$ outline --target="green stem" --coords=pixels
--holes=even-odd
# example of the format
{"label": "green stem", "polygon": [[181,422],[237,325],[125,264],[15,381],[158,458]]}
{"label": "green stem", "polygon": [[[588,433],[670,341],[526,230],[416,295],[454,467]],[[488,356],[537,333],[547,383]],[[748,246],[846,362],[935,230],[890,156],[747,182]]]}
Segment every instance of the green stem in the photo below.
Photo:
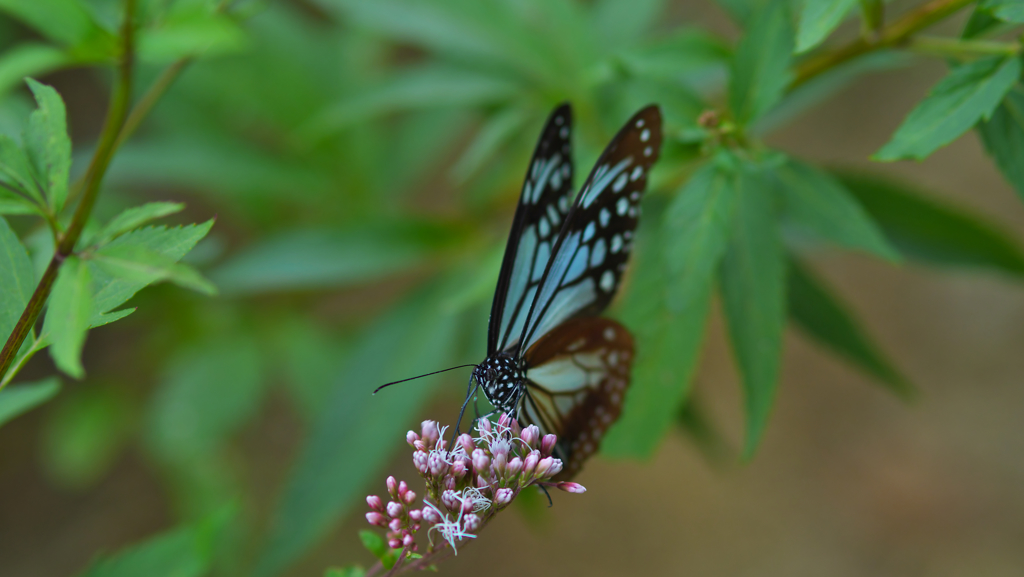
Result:
{"label": "green stem", "polygon": [[883,0],[860,0],[862,16],[862,34],[867,40],[879,35],[884,26],[884,20],[885,10]]}
{"label": "green stem", "polygon": [[101,182],[115,150],[119,135],[126,119],[130,103],[134,54],[134,28],[135,0],[125,0],[125,16],[121,31],[122,49],[119,68],[119,77],[113,93],[98,145],[84,178],[83,193],[66,232],[61,236],[53,256],[20,318],[0,353],[0,378],[6,375],[23,343],[37,320],[51,292],[61,265],[66,258],[71,255],[95,203]]}
{"label": "green stem", "polygon": [[827,52],[804,61],[797,67],[795,76],[789,87],[790,91],[816,77],[852,59],[876,50],[898,46],[907,42],[913,34],[953,14],[976,0],[932,0],[909,12],[880,30],[869,38],[861,38],[834,51]]}
{"label": "green stem", "polygon": [[921,36],[916,36],[910,40],[907,46],[909,50],[922,53],[943,56],[963,57],[993,55],[1011,56],[1021,53],[1022,45],[1018,42],[1007,42],[976,40],[964,40],[956,38]]}

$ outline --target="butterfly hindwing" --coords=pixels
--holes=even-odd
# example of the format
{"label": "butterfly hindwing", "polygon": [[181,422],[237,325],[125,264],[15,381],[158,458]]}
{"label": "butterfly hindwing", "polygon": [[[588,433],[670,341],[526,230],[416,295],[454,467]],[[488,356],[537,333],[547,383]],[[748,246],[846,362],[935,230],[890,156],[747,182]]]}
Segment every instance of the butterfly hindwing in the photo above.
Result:
{"label": "butterfly hindwing", "polygon": [[564,467],[557,480],[570,479],[597,449],[606,431],[617,419],[620,413],[634,355],[633,339],[626,328],[612,320],[592,317],[572,319],[560,325],[538,340],[525,355],[527,387],[520,416],[527,423],[537,424],[544,433],[554,432],[559,438],[557,456],[562,459]]}
{"label": "butterfly hindwing", "polygon": [[632,248],[634,232],[638,223],[641,202],[650,169],[658,158],[662,139],[660,110],[655,106],[648,106],[633,116],[610,143],[600,157],[573,205],[553,250],[553,255],[537,286],[535,300],[529,311],[520,341],[522,350],[526,350],[546,333],[569,318],[597,315],[606,307],[615,295]]}
{"label": "butterfly hindwing", "polygon": [[552,245],[571,207],[573,172],[570,141],[572,125],[571,107],[564,103],[554,110],[549,117],[536,147],[529,166],[504,257],[495,296],[492,305],[488,335],[488,355],[509,348],[520,337],[527,313],[535,297],[540,279],[550,258]]}

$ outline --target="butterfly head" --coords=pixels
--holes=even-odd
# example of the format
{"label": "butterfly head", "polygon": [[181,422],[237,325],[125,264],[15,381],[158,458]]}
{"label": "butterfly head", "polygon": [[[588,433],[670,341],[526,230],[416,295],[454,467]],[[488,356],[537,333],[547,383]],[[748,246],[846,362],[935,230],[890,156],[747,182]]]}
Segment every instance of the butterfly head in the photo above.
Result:
{"label": "butterfly head", "polygon": [[517,405],[523,390],[524,372],[518,365],[516,358],[510,353],[499,353],[487,358],[474,369],[473,377],[482,388],[489,401],[498,409],[511,415],[517,414]]}

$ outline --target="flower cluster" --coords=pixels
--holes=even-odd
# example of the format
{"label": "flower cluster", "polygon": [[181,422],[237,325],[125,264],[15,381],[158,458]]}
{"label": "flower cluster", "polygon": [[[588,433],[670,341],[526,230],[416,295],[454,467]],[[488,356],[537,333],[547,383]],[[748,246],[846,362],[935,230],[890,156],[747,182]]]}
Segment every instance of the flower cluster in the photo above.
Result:
{"label": "flower cluster", "polygon": [[[386,483],[391,500],[385,505],[379,496],[368,496],[367,501],[371,511],[365,515],[370,524],[386,528],[390,548],[416,551],[415,534],[422,529],[427,529],[430,553],[447,544],[456,552],[456,541],[471,538],[496,514],[509,505],[522,490],[530,486],[555,487],[571,493],[582,493],[586,488],[573,482],[554,483],[551,479],[563,469],[561,460],[552,456],[558,438],[551,434],[541,436],[538,427],[531,425],[524,429],[504,413],[495,424],[483,417],[476,422],[475,435],[461,434],[450,449],[444,439],[445,427],[439,428],[435,421],[424,421],[419,434],[409,430],[406,440],[414,450],[413,462],[425,482],[425,494],[422,506],[415,504],[417,496],[406,484],[389,477]],[[434,533],[443,540],[435,545]]]}

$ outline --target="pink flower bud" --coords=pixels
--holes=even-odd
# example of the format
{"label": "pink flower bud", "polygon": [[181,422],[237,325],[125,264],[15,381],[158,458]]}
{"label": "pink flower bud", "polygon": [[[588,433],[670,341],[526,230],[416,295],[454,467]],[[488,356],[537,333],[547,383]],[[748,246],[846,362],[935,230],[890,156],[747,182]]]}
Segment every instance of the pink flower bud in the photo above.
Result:
{"label": "pink flower bud", "polygon": [[523,467],[523,460],[519,457],[514,457],[508,464],[506,468],[506,477],[510,478],[514,477],[519,474]]}
{"label": "pink flower bud", "polygon": [[549,471],[555,460],[554,458],[549,456],[550,457],[545,457],[538,462],[537,467],[533,475],[540,480],[549,476]]}
{"label": "pink flower bud", "polygon": [[511,502],[514,495],[513,489],[509,488],[499,488],[495,493],[494,501],[496,505],[502,506],[506,505]]}
{"label": "pink flower bud", "polygon": [[477,422],[477,429],[481,436],[487,435],[491,434],[492,430],[491,423],[487,418],[480,418]]}
{"label": "pink flower bud", "polygon": [[463,460],[456,460],[451,466],[451,473],[455,478],[461,479],[465,475],[466,471],[466,466]]}
{"label": "pink flower bud", "polygon": [[495,458],[499,455],[504,455],[506,458],[506,462],[511,447],[509,442],[503,439],[494,441],[490,444],[489,449],[493,458]]}
{"label": "pink flower bud", "polygon": [[384,516],[377,512],[370,512],[366,514],[366,519],[371,525],[382,526],[386,525]]}
{"label": "pink flower bud", "polygon": [[446,489],[451,490],[455,490],[457,483],[457,479],[451,476],[447,476],[444,480],[444,485]]}
{"label": "pink flower bud", "polygon": [[388,491],[393,497],[397,495],[397,481],[393,476],[389,476],[386,481],[386,486],[387,484]]}
{"label": "pink flower bud", "polygon": [[506,453],[498,453],[494,455],[492,463],[495,471],[499,477],[503,477],[505,475],[507,467],[506,457]]}
{"label": "pink flower bud", "polygon": [[586,492],[586,488],[578,483],[572,482],[562,482],[557,484],[557,488],[564,491],[572,493],[582,493]]}
{"label": "pink flower bud", "polygon": [[421,440],[418,440],[413,443],[413,447],[418,451],[426,452],[428,449],[425,443]]}
{"label": "pink flower bud", "polygon": [[465,495],[461,504],[461,508],[464,513],[468,513],[472,511],[474,507],[475,501],[471,495]]}
{"label": "pink flower bud", "polygon": [[472,453],[475,447],[472,437],[468,434],[464,433],[458,437],[458,441],[465,451],[467,455]]}
{"label": "pink flower bud", "polygon": [[431,475],[435,477],[440,477],[446,473],[449,466],[447,462],[445,462],[443,454],[439,452],[432,452],[428,458],[428,468]]}
{"label": "pink flower bud", "polygon": [[398,488],[398,492],[399,496],[403,496],[409,489],[409,488],[405,481],[401,481],[399,484]]}
{"label": "pink flower bud", "polygon": [[508,414],[503,412],[500,416],[498,420],[498,424],[500,428],[508,428],[511,420],[511,418]]}
{"label": "pink flower bud", "polygon": [[415,492],[411,491],[407,491],[403,497],[402,496],[403,501],[407,504],[412,504],[415,500],[417,496]]}
{"label": "pink flower bud", "polygon": [[521,437],[522,430],[519,424],[516,419],[511,419],[509,425],[509,429],[513,437]]}
{"label": "pink flower bud", "polygon": [[419,440],[419,436],[413,431],[411,430],[407,432],[406,440],[408,444],[413,446]]}
{"label": "pink flower bud", "polygon": [[482,476],[486,475],[489,471],[490,464],[490,460],[482,449],[475,449],[472,453],[472,463],[475,471]]}
{"label": "pink flower bud", "polygon": [[436,511],[432,506],[427,506],[422,509],[422,517],[426,522],[431,524],[435,524],[441,521],[441,517],[438,511]]}
{"label": "pink flower bud", "polygon": [[480,489],[489,488],[490,486],[489,482],[481,476],[478,475],[476,478],[476,487]]}
{"label": "pink flower bud", "polygon": [[524,444],[531,449],[536,449],[540,436],[540,429],[535,425],[531,425],[522,430],[521,438]]}
{"label": "pink flower bud", "polygon": [[414,465],[421,475],[427,475],[429,471],[428,461],[429,457],[428,453],[422,451],[418,451],[413,454],[413,461]]}
{"label": "pink flower bud", "polygon": [[410,519],[415,522],[421,521],[423,515],[421,509],[414,509],[409,512]]}
{"label": "pink flower bud", "polygon": [[455,491],[450,489],[446,489],[442,494],[441,499],[442,504],[450,511],[456,511],[460,505]]}
{"label": "pink flower bud", "polygon": [[547,476],[552,477],[556,476],[562,470],[563,464],[561,460],[556,458],[551,458],[553,459],[552,463],[547,471]]}
{"label": "pink flower bud", "polygon": [[525,459],[523,464],[522,473],[525,477],[532,477],[540,460],[540,452],[535,450],[530,452]]}
{"label": "pink flower bud", "polygon": [[366,498],[367,505],[374,511],[382,511],[384,510],[382,501],[379,497],[375,495],[371,495]]}
{"label": "pink flower bud", "polygon": [[398,549],[402,548],[402,543],[400,540],[396,539],[392,539],[388,541],[389,546],[393,549]]}
{"label": "pink flower bud", "polygon": [[391,520],[388,526],[391,530],[396,532],[400,531],[402,527],[402,523],[400,519],[395,518]]}
{"label": "pink flower bud", "polygon": [[436,421],[426,420],[421,423],[421,438],[426,446],[433,447],[438,440],[440,435]]}
{"label": "pink flower bud", "polygon": [[546,456],[551,455],[556,445],[557,441],[557,437],[553,434],[548,434],[543,437],[541,445],[541,450],[542,454]]}
{"label": "pink flower bud", "polygon": [[403,508],[401,504],[397,502],[392,501],[387,504],[387,513],[390,517],[395,518],[400,517],[403,511]]}
{"label": "pink flower bud", "polygon": [[402,544],[407,547],[412,545],[414,541],[414,539],[412,535],[407,533],[403,538],[402,540]]}
{"label": "pink flower bud", "polygon": [[476,514],[470,513],[463,516],[464,531],[473,531],[477,530],[480,526],[481,520]]}

